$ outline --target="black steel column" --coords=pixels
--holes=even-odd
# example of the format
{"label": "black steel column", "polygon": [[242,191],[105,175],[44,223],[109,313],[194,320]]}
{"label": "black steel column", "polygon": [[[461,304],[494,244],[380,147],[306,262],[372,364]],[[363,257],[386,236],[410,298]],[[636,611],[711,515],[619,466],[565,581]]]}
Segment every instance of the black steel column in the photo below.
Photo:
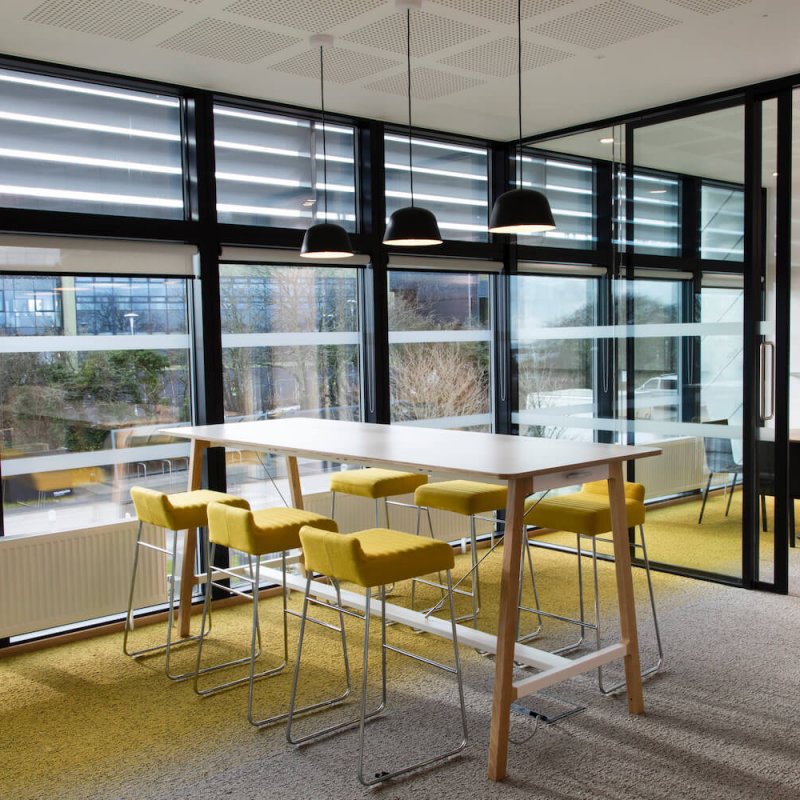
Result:
{"label": "black steel column", "polygon": [[743,504],[742,537],[742,583],[745,588],[753,588],[758,578],[759,514],[758,505],[759,497],[757,447],[759,420],[759,387],[760,345],[759,324],[762,318],[763,301],[762,294],[762,207],[761,184],[762,125],[761,106],[749,91],[745,105],[745,132],[744,263],[743,376]]}
{"label": "black steel column", "polygon": [[391,419],[389,377],[388,308],[388,258],[386,249],[382,244],[386,213],[385,196],[385,168],[384,125],[375,121],[363,127],[360,132],[361,169],[359,173],[360,201],[362,231],[370,257],[370,265],[364,271],[362,315],[362,350],[364,354],[363,383],[363,411],[365,422],[388,423]]}

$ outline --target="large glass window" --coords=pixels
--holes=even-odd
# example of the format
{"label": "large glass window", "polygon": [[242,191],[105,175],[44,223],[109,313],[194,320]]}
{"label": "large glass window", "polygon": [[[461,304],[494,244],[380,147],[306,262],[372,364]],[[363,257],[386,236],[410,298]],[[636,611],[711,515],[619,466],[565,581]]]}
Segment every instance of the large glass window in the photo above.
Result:
{"label": "large glass window", "polygon": [[595,361],[597,357],[598,278],[542,275],[519,275],[511,278],[511,341],[513,362],[516,378],[516,407],[511,416],[521,435],[592,440],[597,408],[595,385]]}
{"label": "large glass window", "polygon": [[119,89],[106,86],[0,69],[0,204],[7,207],[178,219],[184,216],[180,101],[175,97]]}
{"label": "large glass window", "polygon": [[186,279],[174,278],[42,275],[0,276],[0,421],[5,534],[32,534],[75,529],[132,517],[129,489],[133,483],[176,492],[186,485],[188,445],[159,433],[162,427],[191,420],[190,346]]}
{"label": "large glass window", "polygon": [[[681,186],[679,176],[665,173],[647,172],[638,170],[634,173],[633,184],[633,240],[629,235],[625,236],[628,245],[632,244],[636,253],[670,256],[679,256],[681,244]],[[618,184],[620,195],[618,205],[620,217],[619,221],[620,231],[626,228],[625,220],[626,208],[625,199],[626,185],[624,170],[620,169]]]}
{"label": "large glass window", "polygon": [[[359,269],[354,267],[316,267],[230,263],[220,266],[220,291],[223,345],[225,417],[232,421],[295,416],[348,420],[361,420],[359,312]],[[283,502],[267,479],[283,476],[283,463],[263,454],[227,451],[229,485],[235,486],[237,492],[259,503]],[[313,476],[322,471],[318,461],[300,464],[304,475]],[[309,492],[314,477],[303,486]]]}
{"label": "large glass window", "polygon": [[[218,219],[226,223],[304,229],[314,222],[332,221],[350,231],[356,230],[355,158],[355,137],[353,127],[327,122],[325,126],[325,141],[323,149],[322,124],[304,119],[244,110],[218,105],[214,109],[217,204]],[[326,164],[327,184],[322,178]]]}
{"label": "large glass window", "polygon": [[[442,237],[447,240],[488,241],[488,149],[413,137],[413,194],[415,203],[428,209],[436,215]],[[387,219],[392,212],[411,203],[411,185],[409,167],[409,137],[399,134],[385,134],[385,185]]]}
{"label": "large glass window", "polygon": [[562,157],[538,155],[533,151],[525,151],[523,158],[523,185],[544,193],[549,200],[557,229],[539,234],[524,234],[521,240],[527,244],[586,249],[597,247],[596,218],[595,206],[596,200],[595,169],[589,161],[567,159]]}
{"label": "large glass window", "polygon": [[700,236],[701,258],[737,261],[742,261],[744,253],[744,191],[742,187],[704,181],[701,187],[701,209]]}
{"label": "large glass window", "polygon": [[[680,281],[638,279],[629,283],[628,288],[633,307],[634,339],[634,406],[636,419],[676,421],[680,419],[680,384],[678,370],[678,361],[680,349],[681,317],[681,285]],[[626,388],[623,383],[621,392]],[[620,304],[622,314],[624,306]]]}
{"label": "large glass window", "polygon": [[634,175],[633,183],[634,199],[634,248],[636,253],[675,256],[680,255],[681,238],[680,219],[680,182],[678,176],[637,171]]}
{"label": "large glass window", "polygon": [[391,422],[457,429],[492,430],[491,369],[492,326],[490,308],[491,276],[484,273],[418,272],[391,270],[389,274],[389,322]]}

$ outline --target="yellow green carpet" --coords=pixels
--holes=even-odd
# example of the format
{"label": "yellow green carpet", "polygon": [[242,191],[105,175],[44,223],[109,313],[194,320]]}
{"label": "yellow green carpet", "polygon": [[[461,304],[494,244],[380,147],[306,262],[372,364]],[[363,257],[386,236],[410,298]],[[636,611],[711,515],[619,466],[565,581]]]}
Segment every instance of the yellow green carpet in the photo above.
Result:
{"label": "yellow green carpet", "polygon": [[[790,732],[795,717],[797,630],[798,599],[762,595],[658,573],[654,578],[667,654],[665,670],[645,685],[646,716],[630,717],[623,697],[600,697],[593,675],[580,676],[549,693],[586,705],[586,711],[552,728],[541,728],[529,742],[509,747],[509,779],[499,786],[485,780],[486,752],[494,662],[465,647],[463,653],[471,744],[462,758],[376,790],[380,798],[533,798],[591,800],[619,798],[795,798],[800,796],[798,749]],[[246,687],[200,699],[187,684],[166,680],[159,656],[136,662],[122,655],[120,633],[26,654],[0,659],[0,798],[61,800],[171,800],[175,798],[360,798],[366,795],[354,776],[358,737],[352,731],[300,749],[287,745],[283,725],[256,732],[245,719]],[[368,729],[368,742],[381,753],[440,745],[456,736],[457,710],[450,677],[390,653],[390,712]],[[576,610],[575,555],[533,548],[540,598],[548,610]],[[337,639],[314,629],[310,644],[305,698],[339,680]],[[249,609],[244,605],[215,613],[211,656],[244,651],[249,629]],[[448,659],[448,643],[397,625],[389,627],[390,640],[441,660]],[[480,626],[493,630],[501,549],[482,568],[483,607]],[[258,684],[257,707],[263,714],[287,706],[289,672]],[[655,657],[643,570],[634,570],[643,660]],[[614,638],[614,565],[600,564],[601,593],[608,623],[606,639]],[[575,637],[576,628],[546,621],[540,645],[548,649]],[[275,654],[279,599],[261,601],[269,652]],[[360,676],[360,622],[347,623],[354,685]],[[524,741],[536,729],[530,719],[514,716],[511,729],[515,741]],[[154,641],[164,633],[161,625],[137,628],[139,638]],[[290,620],[290,652],[292,661],[299,621]],[[399,585],[394,600],[408,603],[409,585]],[[174,667],[189,666],[192,654],[188,647]],[[589,559],[584,559],[588,600]]]}

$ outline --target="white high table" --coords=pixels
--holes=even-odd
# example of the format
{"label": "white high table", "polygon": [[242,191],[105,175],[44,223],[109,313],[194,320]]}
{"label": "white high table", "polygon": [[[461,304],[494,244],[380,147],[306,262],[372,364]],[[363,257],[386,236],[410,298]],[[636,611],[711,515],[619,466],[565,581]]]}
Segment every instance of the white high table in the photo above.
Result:
{"label": "white high table", "polygon": [[[617,659],[623,659],[629,712],[638,715],[644,711],[623,482],[623,462],[661,453],[657,448],[579,442],[449,430],[301,418],[163,429],[163,433],[192,440],[188,489],[200,488],[203,452],[207,447],[226,446],[286,456],[292,503],[302,509],[303,503],[296,457],[394,468],[427,473],[454,473],[467,478],[507,481],[508,489],[497,637],[459,625],[457,634],[462,643],[497,653],[488,762],[488,778],[501,781],[506,775],[510,706],[516,699]],[[530,493],[602,479],[608,479],[613,534],[621,641],[579,658],[571,659],[515,643],[522,540],[524,501]],[[195,531],[188,534],[182,567],[180,635],[188,636],[196,541]],[[386,617],[446,637],[450,629],[444,621],[389,604]],[[512,673],[515,660],[541,670],[536,675],[514,682]],[[331,586],[314,581],[314,591],[322,597],[331,593]],[[363,607],[363,596],[347,593],[345,603]],[[304,589],[305,579],[290,576],[286,579],[291,588]]]}

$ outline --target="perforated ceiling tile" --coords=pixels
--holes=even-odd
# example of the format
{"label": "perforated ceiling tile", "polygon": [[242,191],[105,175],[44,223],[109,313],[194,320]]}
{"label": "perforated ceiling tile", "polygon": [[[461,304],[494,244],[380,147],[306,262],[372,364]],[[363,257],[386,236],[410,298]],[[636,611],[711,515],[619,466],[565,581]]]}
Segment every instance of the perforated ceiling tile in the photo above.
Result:
{"label": "perforated ceiling tile", "polygon": [[[343,48],[327,47],[324,53],[324,77],[335,82],[346,83],[372,77],[379,73],[400,65],[399,60],[392,60]],[[319,49],[305,52],[294,57],[270,66],[271,69],[311,78],[318,79],[320,68]]]}
{"label": "perforated ceiling tile", "polygon": [[144,35],[181,14],[180,10],[167,8],[138,0],[47,0],[25,15],[24,19],[28,21],[102,36],[131,41]]}
{"label": "perforated ceiling tile", "polygon": [[[432,5],[441,5],[455,10],[469,13],[506,24],[516,23],[517,17],[517,3],[498,0],[436,0]],[[522,0],[521,16],[523,20],[572,4],[576,0]]]}
{"label": "perforated ceiling tile", "polygon": [[667,0],[667,2],[680,6],[704,15],[709,15],[725,11],[738,6],[749,4],[753,0]]}
{"label": "perforated ceiling tile", "polygon": [[[507,36],[458,53],[441,60],[440,63],[483,74],[499,77],[506,77],[516,73],[518,64],[518,45],[515,37]],[[528,70],[573,57],[572,53],[529,42],[523,42],[522,53],[522,69]]]}
{"label": "perforated ceiling tile", "polygon": [[165,48],[236,63],[252,63],[276,52],[299,43],[300,39],[265,30],[237,24],[213,18],[206,18],[164,41],[158,46]]}
{"label": "perforated ceiling tile", "polygon": [[[464,23],[424,11],[411,11],[411,54],[416,57],[425,56],[455,46],[462,45],[468,40],[489,33],[486,29]],[[387,16],[344,36],[346,40],[384,51],[404,54],[406,50],[406,13],[402,11]]]}
{"label": "perforated ceiling tile", "polygon": [[237,0],[224,8],[229,12],[310,32],[324,33],[330,29],[385,4],[383,0],[336,0],[336,2],[321,2],[303,3],[296,0]]}
{"label": "perforated ceiling tile", "polygon": [[[482,83],[480,80],[457,75],[425,67],[412,68],[412,96],[419,99],[428,100],[455,93]],[[401,72],[365,85],[365,88],[390,94],[405,96],[407,92],[407,72]]]}
{"label": "perforated ceiling tile", "polygon": [[591,49],[603,48],[619,42],[639,37],[679,24],[680,21],[651,11],[623,0],[606,0],[608,1],[561,17],[528,29],[537,34]]}

